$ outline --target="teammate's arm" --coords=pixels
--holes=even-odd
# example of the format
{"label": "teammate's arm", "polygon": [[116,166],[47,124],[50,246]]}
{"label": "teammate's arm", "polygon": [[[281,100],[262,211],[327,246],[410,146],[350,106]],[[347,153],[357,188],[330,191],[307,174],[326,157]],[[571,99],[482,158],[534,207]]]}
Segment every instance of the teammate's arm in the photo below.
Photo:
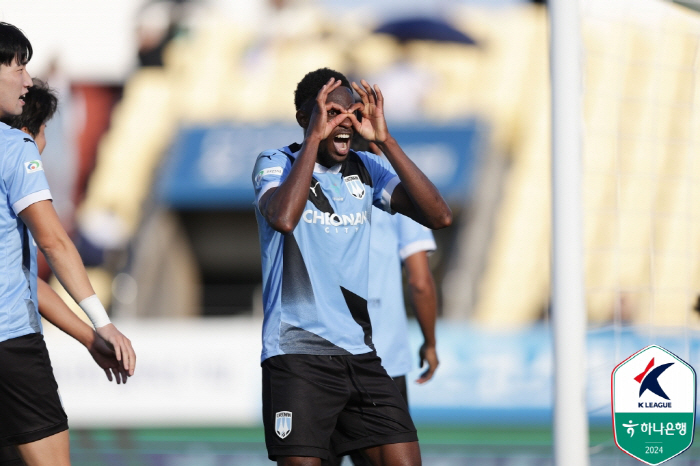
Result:
{"label": "teammate's arm", "polygon": [[39,278],[37,282],[37,290],[40,314],[58,328],[75,339],[86,347],[95,361],[105,372],[109,381],[113,380],[112,373],[118,384],[122,382],[126,383],[128,374],[121,363],[116,359],[116,355],[111,345],[101,337],[87,324],[75,315],[58,295],[46,282]]}
{"label": "teammate's arm", "polygon": [[406,155],[397,142],[391,135],[386,124],[383,110],[384,104],[384,99],[380,89],[376,84],[373,89],[366,81],[361,80],[362,88],[353,82],[352,86],[361,98],[362,119],[361,123],[353,113],[349,115],[356,131],[367,140],[375,142],[386,157],[401,181],[392,192],[391,206],[393,210],[409,217],[421,224],[432,229],[439,229],[449,226],[452,221],[451,211],[437,189],[422,172]]}
{"label": "teammate's arm", "polygon": [[419,362],[420,368],[426,362],[428,367],[416,381],[421,384],[431,379],[439,363],[436,350],[435,326],[437,314],[437,297],[436,286],[430,268],[426,251],[420,251],[411,255],[404,260],[404,266],[407,275],[408,293],[424,338],[424,342],[419,351]]}
{"label": "teammate's arm", "polygon": [[[56,276],[72,298],[78,303],[95,295],[80,257],[74,245],[63,228],[51,202],[47,199],[32,204],[21,211],[19,215],[32,234],[37,244],[43,253]],[[95,329],[96,332],[113,346],[118,360],[122,362],[129,375],[133,375],[135,367],[135,355],[131,343],[111,322],[110,323]]]}
{"label": "teammate's arm", "polygon": [[310,116],[301,111],[297,112],[297,118],[306,130],[304,141],[300,153],[285,180],[278,186],[267,191],[261,198],[258,204],[260,211],[272,228],[284,234],[288,234],[293,231],[302,215],[308,196],[308,192],[320,142],[326,138],[336,126],[342,122],[347,116],[344,109],[336,103],[326,103],[328,94],[340,86],[342,82],[331,78],[320,90]]}

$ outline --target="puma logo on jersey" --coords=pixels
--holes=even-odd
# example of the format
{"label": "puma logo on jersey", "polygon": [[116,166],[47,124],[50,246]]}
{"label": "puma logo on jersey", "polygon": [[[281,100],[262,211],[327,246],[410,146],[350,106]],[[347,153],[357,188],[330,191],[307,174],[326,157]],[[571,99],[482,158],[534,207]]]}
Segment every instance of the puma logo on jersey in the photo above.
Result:
{"label": "puma logo on jersey", "polygon": [[319,195],[316,192],[316,188],[319,186],[320,182],[318,181],[316,181],[316,185],[312,186],[310,186],[310,189],[314,196],[316,197]]}

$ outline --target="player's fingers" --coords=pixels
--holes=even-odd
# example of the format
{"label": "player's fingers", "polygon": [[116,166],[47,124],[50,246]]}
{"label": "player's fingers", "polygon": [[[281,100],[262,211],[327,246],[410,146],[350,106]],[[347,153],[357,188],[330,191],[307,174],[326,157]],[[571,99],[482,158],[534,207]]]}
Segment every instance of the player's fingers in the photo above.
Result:
{"label": "player's fingers", "polygon": [[336,110],[340,113],[345,113],[346,111],[344,107],[343,107],[339,104],[335,102],[328,102],[330,103],[326,103],[325,107],[326,111],[330,111],[332,109]]}
{"label": "player's fingers", "polygon": [[118,361],[122,361],[122,355],[120,346],[118,343],[120,342],[116,342],[112,343],[115,353],[116,358]]}
{"label": "player's fingers", "polygon": [[383,94],[382,93],[378,85],[376,83],[374,86],[374,90],[376,95],[377,101],[378,106],[383,106],[384,100]]}
{"label": "player's fingers", "polygon": [[357,92],[361,99],[364,104],[368,104],[369,103],[369,99],[368,95],[363,88],[359,87],[357,83],[353,82],[352,81],[352,86],[355,91]]}
{"label": "player's fingers", "polygon": [[420,384],[424,383],[432,379],[434,372],[434,368],[430,367],[426,370],[426,371],[422,373],[420,377],[417,381]]}
{"label": "player's fingers", "polygon": [[114,376],[114,378],[117,384],[120,384],[121,382],[121,375],[118,369],[119,368],[112,367],[111,370]]}
{"label": "player's fingers", "polygon": [[113,379],[111,373],[109,369],[104,369],[104,371],[110,383]]}
{"label": "player's fingers", "polygon": [[330,78],[328,82],[323,86],[319,92],[317,99],[321,100],[325,102],[327,95],[339,86],[341,82],[338,80],[333,79],[335,78]]}
{"label": "player's fingers", "polygon": [[327,83],[322,86],[317,95],[316,100],[319,105],[324,106],[329,87],[334,80],[332,77]]}
{"label": "player's fingers", "polygon": [[123,383],[126,384],[129,376],[128,372],[124,370],[120,370]]}
{"label": "player's fingers", "polygon": [[131,366],[130,354],[128,348],[128,346],[124,343],[123,342],[121,346],[120,344],[120,350],[122,357],[122,365],[125,370],[130,370]]}
{"label": "player's fingers", "polygon": [[328,122],[329,127],[334,128],[342,123],[345,119],[349,118],[348,114],[343,113],[339,115],[338,115],[332,119]]}
{"label": "player's fingers", "polygon": [[354,113],[347,114],[347,118],[349,118],[354,129],[359,132],[361,129],[361,124]]}
{"label": "player's fingers", "polygon": [[355,111],[360,110],[360,111],[364,110],[365,105],[361,102],[358,102],[354,104],[347,110],[350,113],[354,113]]}
{"label": "player's fingers", "polygon": [[128,348],[129,352],[129,356],[130,362],[129,371],[128,371],[130,376],[134,374],[136,365],[136,355],[130,342],[129,343]]}
{"label": "player's fingers", "polygon": [[376,97],[374,93],[374,91],[370,85],[366,80],[362,79],[361,82],[362,85],[365,89],[368,96],[369,102],[371,104],[375,104],[376,102]]}

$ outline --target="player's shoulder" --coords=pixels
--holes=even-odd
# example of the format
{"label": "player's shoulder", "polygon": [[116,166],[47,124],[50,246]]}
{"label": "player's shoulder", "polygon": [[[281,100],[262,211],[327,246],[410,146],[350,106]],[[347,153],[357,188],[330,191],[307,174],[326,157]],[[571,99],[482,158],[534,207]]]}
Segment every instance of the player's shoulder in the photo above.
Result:
{"label": "player's shoulder", "polygon": [[0,156],[4,157],[9,156],[14,153],[20,153],[25,150],[27,145],[31,146],[32,148],[36,148],[34,140],[28,135],[19,129],[13,128],[5,124],[0,122]]}
{"label": "player's shoulder", "polygon": [[34,144],[34,140],[30,136],[24,132],[18,129],[11,127],[4,123],[0,122],[0,141],[6,144],[10,143],[11,144],[22,145],[26,143]]}
{"label": "player's shoulder", "polygon": [[266,150],[261,152],[257,157],[256,162],[267,159],[268,160],[273,160],[287,158],[287,155],[279,149],[272,149]]}
{"label": "player's shoulder", "polygon": [[256,161],[256,165],[267,163],[293,163],[299,150],[296,146],[298,146],[296,143],[291,145],[276,149],[263,150],[257,157]]}
{"label": "player's shoulder", "polygon": [[360,160],[362,160],[364,165],[377,165],[387,170],[392,171],[393,170],[389,162],[383,157],[367,151],[356,151],[355,153]]}

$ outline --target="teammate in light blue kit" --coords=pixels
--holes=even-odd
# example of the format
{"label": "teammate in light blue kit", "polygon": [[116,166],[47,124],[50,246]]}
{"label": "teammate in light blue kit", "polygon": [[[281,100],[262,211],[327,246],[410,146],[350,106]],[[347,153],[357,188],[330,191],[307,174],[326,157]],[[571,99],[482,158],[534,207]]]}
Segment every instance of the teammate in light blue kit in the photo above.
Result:
{"label": "teammate in light blue kit", "polygon": [[[414,368],[413,358],[407,336],[408,332],[401,269],[403,264],[407,279],[408,295],[425,340],[419,350],[419,366],[423,367],[424,361],[429,366],[415,382],[424,383],[431,379],[439,363],[436,349],[435,324],[437,317],[437,291],[428,260],[428,254],[438,249],[431,230],[404,216],[392,216],[375,209],[373,215],[370,252],[369,309],[376,349],[388,374],[397,382],[404,398],[408,401],[405,375]],[[353,142],[354,148],[371,152],[384,162],[386,161],[377,145],[357,136]]]}
{"label": "teammate in light blue kit", "polygon": [[[376,356],[367,306],[370,232],[373,207],[406,215],[433,229],[449,226],[452,219],[450,209],[430,181],[410,160],[390,134],[383,116],[383,98],[378,86],[350,84],[341,73],[322,68],[306,75],[296,88],[295,101],[297,121],[304,130],[304,142],[261,153],[257,160],[253,174],[263,269],[263,418],[268,456],[283,466],[316,466],[329,457],[330,444],[339,454],[358,449],[376,465],[417,466],[421,463],[416,433],[404,399]],[[349,150],[354,132],[376,143],[389,160],[394,173],[372,154]],[[360,95],[362,102],[354,103],[352,88]]]}
{"label": "teammate in light blue kit", "polygon": [[[25,463],[30,466],[70,466],[68,424],[60,400],[43,336],[38,312],[36,258],[37,245],[42,250],[54,272],[71,296],[88,315],[100,336],[110,343],[128,375],[133,375],[135,356],[130,341],[112,324],[90,283],[77,250],[62,227],[51,202],[51,196],[35,141],[21,131],[0,123],[0,245],[0,292],[3,296],[0,305],[0,447],[16,445]],[[0,117],[21,115],[24,104],[23,97],[33,84],[25,67],[33,52],[30,43],[19,29],[7,23],[0,23]]]}
{"label": "teammate in light blue kit", "polygon": [[438,365],[435,336],[435,323],[437,312],[437,300],[435,284],[429,267],[427,253],[437,250],[432,231],[404,216],[391,216],[377,210],[373,215],[370,254],[370,273],[368,305],[376,349],[389,376],[396,380],[406,399],[406,376],[415,366],[415,359],[406,336],[408,332],[401,271],[402,263],[407,273],[408,293],[424,336],[424,342],[419,351],[419,366],[426,362],[429,366],[416,382],[423,383],[430,379]]}

